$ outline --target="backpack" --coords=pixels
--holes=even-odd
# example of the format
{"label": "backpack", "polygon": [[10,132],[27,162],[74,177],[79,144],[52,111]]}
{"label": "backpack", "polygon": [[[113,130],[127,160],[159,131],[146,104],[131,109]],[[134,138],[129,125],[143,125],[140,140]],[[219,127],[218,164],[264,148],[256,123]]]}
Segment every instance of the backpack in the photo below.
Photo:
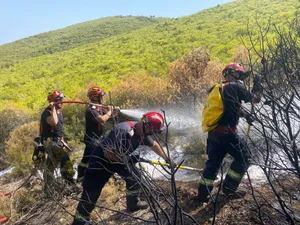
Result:
{"label": "backpack", "polygon": [[230,83],[228,82],[224,83],[217,84],[213,87],[208,96],[203,110],[202,117],[202,128],[203,132],[207,132],[212,130],[216,127],[217,127],[218,123],[222,117],[224,110],[224,108],[222,94],[223,87],[228,84]]}

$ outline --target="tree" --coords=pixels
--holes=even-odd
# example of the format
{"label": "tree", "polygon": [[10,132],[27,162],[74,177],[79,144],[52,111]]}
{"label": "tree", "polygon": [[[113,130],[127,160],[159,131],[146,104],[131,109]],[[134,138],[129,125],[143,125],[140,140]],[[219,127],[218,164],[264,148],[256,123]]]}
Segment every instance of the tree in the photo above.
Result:
{"label": "tree", "polygon": [[[299,215],[299,195],[297,194],[300,184],[300,150],[299,146],[300,138],[300,97],[299,93],[300,75],[300,49],[298,44],[300,40],[297,31],[299,27],[298,17],[290,24],[289,29],[283,29],[276,26],[272,27],[276,32],[276,40],[268,41],[269,24],[267,27],[261,27],[257,22],[258,30],[258,39],[250,39],[251,45],[248,49],[250,57],[250,62],[249,64],[253,71],[260,72],[264,79],[264,92],[263,94],[264,104],[257,106],[252,106],[256,122],[252,129],[253,135],[250,135],[248,142],[251,150],[253,164],[261,168],[266,178],[266,184],[263,184],[269,189],[268,197],[257,192],[253,186],[251,186],[256,206],[257,218],[261,224],[297,224],[300,222]],[[281,215],[282,220],[278,221],[278,217],[274,217],[274,215]]]}

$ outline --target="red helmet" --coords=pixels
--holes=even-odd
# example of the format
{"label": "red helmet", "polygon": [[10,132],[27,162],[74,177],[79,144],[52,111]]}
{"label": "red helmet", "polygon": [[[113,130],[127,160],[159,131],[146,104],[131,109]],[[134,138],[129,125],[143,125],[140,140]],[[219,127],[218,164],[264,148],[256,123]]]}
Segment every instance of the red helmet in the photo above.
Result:
{"label": "red helmet", "polygon": [[143,123],[147,125],[152,127],[153,129],[153,131],[157,132],[161,131],[161,130],[164,125],[164,120],[163,115],[157,112],[148,112],[144,114],[141,120]]}
{"label": "red helmet", "polygon": [[57,90],[53,90],[54,91],[50,91],[48,94],[47,98],[48,102],[55,102],[60,101],[64,98],[64,94],[61,92]]}
{"label": "red helmet", "polygon": [[91,86],[88,91],[87,94],[87,96],[91,99],[95,97],[102,96],[106,95],[105,94],[105,92],[98,86]]}
{"label": "red helmet", "polygon": [[222,73],[224,76],[229,74],[233,72],[239,72],[240,75],[247,73],[246,72],[243,66],[237,63],[232,63],[228,64],[223,70]]}

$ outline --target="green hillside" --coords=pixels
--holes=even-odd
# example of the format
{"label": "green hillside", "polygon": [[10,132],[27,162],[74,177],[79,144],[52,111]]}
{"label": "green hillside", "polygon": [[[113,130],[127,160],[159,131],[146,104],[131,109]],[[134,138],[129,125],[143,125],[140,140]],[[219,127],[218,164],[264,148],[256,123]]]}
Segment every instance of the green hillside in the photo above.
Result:
{"label": "green hillside", "polygon": [[65,28],[36,35],[7,44],[0,46],[0,66],[6,67],[17,61],[47,54],[64,51],[84,44],[93,43],[112,36],[124,33],[157,23],[157,22],[167,20],[162,18],[156,18],[139,16],[135,17],[131,16],[118,16],[114,17],[107,17],[70,26]]}
{"label": "green hillside", "polygon": [[119,83],[123,77],[131,73],[138,73],[145,72],[149,75],[163,77],[167,75],[169,64],[193,49],[200,46],[205,46],[210,50],[212,59],[226,63],[233,60],[238,51],[242,46],[241,37],[247,41],[247,21],[252,31],[256,26],[255,17],[261,24],[265,24],[269,19],[278,26],[282,26],[295,17],[296,12],[299,7],[299,2],[295,0],[236,0],[236,1],[205,10],[190,16],[167,20],[129,32],[102,39],[96,42],[80,46],[69,50],[28,59],[11,66],[2,68],[0,71],[2,78],[0,82],[0,98],[3,103],[14,102],[34,110],[45,104],[46,91],[52,88],[58,88],[64,91],[71,99],[80,88],[85,88],[92,83],[100,84],[107,90]]}

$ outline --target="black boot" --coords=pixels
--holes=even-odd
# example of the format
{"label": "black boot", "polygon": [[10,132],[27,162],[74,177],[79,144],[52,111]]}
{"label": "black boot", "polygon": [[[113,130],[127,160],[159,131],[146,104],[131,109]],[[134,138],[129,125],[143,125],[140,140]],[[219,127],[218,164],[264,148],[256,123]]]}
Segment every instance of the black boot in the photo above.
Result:
{"label": "black boot", "polygon": [[134,212],[140,210],[147,209],[149,206],[147,202],[145,201],[141,201],[138,197],[137,195],[130,195],[132,196],[127,196],[126,199],[127,207],[127,211],[132,212]]}
{"label": "black boot", "polygon": [[198,194],[196,198],[198,201],[207,203],[209,201],[211,194],[211,192],[213,188],[213,186],[208,186],[200,184],[199,188],[198,189]]}
{"label": "black boot", "polygon": [[77,180],[75,180],[79,183],[81,183],[83,179],[86,168],[87,167],[84,167],[80,165],[79,165],[77,169],[77,175],[78,173],[77,178]]}
{"label": "black boot", "polygon": [[226,176],[226,177],[223,184],[222,191],[224,194],[229,195],[235,193],[240,183],[240,180],[236,180],[228,176]]}

